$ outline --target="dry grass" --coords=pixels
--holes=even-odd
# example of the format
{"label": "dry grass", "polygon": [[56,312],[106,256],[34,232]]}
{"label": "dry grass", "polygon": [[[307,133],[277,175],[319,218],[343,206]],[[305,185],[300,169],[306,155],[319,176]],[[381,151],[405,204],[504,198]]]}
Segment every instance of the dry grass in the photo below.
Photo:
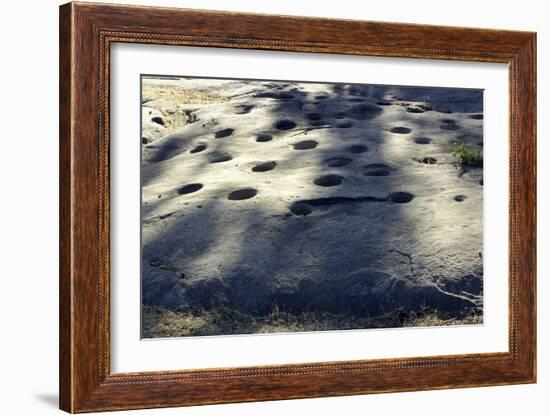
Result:
{"label": "dry grass", "polygon": [[468,325],[483,324],[483,314],[471,314],[466,316],[462,318],[454,318],[444,319],[439,316],[437,312],[433,312],[420,317],[416,317],[407,321],[404,327],[419,327],[438,326],[461,325]]}
{"label": "dry grass", "polygon": [[228,101],[230,98],[210,94],[177,86],[147,85],[145,82],[142,87],[142,101],[147,100],[165,99],[176,103],[182,105],[207,104],[222,103]]}
{"label": "dry grass", "polygon": [[484,321],[478,310],[459,318],[447,318],[436,311],[407,315],[398,311],[375,317],[362,317],[322,312],[309,312],[295,315],[275,308],[270,314],[263,316],[254,316],[224,307],[218,307],[212,310],[194,311],[171,311],[160,307],[146,306],[143,309],[143,337],[148,338],[239,334],[256,333],[273,333],[319,331],[379,328],[440,326],[480,324]]}

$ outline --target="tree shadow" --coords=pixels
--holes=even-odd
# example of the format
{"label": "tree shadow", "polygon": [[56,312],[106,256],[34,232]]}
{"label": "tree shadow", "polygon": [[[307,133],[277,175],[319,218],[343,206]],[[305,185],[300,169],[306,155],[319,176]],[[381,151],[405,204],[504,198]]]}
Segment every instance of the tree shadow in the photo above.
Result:
{"label": "tree shadow", "polygon": [[58,408],[59,406],[59,398],[57,394],[47,393],[38,393],[34,395],[37,399],[45,404],[50,407]]}

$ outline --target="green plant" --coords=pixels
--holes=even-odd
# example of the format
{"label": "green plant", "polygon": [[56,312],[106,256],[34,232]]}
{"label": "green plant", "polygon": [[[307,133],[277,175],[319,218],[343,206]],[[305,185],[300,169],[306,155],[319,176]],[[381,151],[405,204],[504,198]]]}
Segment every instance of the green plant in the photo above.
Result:
{"label": "green plant", "polygon": [[453,156],[457,158],[460,164],[466,166],[479,167],[483,167],[483,156],[481,152],[477,152],[470,149],[464,144],[459,144],[454,147],[453,152]]}

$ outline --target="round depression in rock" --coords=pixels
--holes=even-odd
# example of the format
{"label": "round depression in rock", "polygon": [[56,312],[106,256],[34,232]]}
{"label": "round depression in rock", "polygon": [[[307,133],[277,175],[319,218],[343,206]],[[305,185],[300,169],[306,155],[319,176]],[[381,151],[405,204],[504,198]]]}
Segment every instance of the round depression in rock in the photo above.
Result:
{"label": "round depression in rock", "polygon": [[313,140],[304,140],[294,144],[293,147],[296,150],[304,150],[313,149],[317,147],[318,143],[317,141]]}
{"label": "round depression in rock", "polygon": [[414,139],[414,142],[417,144],[423,145],[430,144],[432,143],[432,139],[428,137],[418,137]]}
{"label": "round depression in rock", "polygon": [[228,153],[226,152],[217,151],[213,152],[208,155],[208,159],[210,163],[220,163],[232,160],[233,157]]}
{"label": "round depression in rock", "polygon": [[218,138],[224,138],[229,136],[233,134],[234,130],[233,128],[227,128],[215,132],[215,137]]}
{"label": "round depression in rock", "polygon": [[230,192],[227,198],[234,201],[250,199],[257,195],[258,191],[256,189],[252,188],[243,188]]}
{"label": "round depression in rock", "polygon": [[177,192],[179,195],[183,195],[193,193],[198,191],[203,188],[203,184],[199,183],[191,183],[193,184],[188,184],[178,189]]}
{"label": "round depression in rock", "polygon": [[408,134],[412,131],[410,128],[406,127],[398,126],[399,127],[395,127],[390,130],[391,133],[400,134]]}
{"label": "round depression in rock", "polygon": [[389,200],[394,203],[402,204],[405,203],[409,203],[414,197],[411,193],[405,192],[394,192],[389,195]]}
{"label": "round depression in rock", "polygon": [[272,135],[265,133],[261,133],[256,137],[256,141],[259,142],[267,142],[272,140],[273,139]]}
{"label": "round depression in rock", "polygon": [[312,213],[313,211],[312,207],[309,205],[303,202],[296,202],[291,205],[289,209],[294,215],[299,216],[306,216]]}
{"label": "round depression in rock", "polygon": [[198,145],[194,147],[194,148],[189,151],[193,154],[201,152],[207,149],[207,145],[205,144],[198,144]]}
{"label": "round depression in rock", "polygon": [[254,166],[250,169],[254,172],[266,172],[272,170],[276,167],[277,163],[274,161],[269,161],[265,162],[259,163]]}
{"label": "round depression in rock", "polygon": [[314,184],[318,186],[328,187],[332,186],[336,186],[342,184],[344,180],[342,176],[334,174],[327,174],[329,175],[324,175],[314,179]]}
{"label": "round depression in rock", "polygon": [[296,128],[296,123],[294,121],[290,120],[280,120],[275,124],[275,128],[283,131],[293,129],[295,126]]}

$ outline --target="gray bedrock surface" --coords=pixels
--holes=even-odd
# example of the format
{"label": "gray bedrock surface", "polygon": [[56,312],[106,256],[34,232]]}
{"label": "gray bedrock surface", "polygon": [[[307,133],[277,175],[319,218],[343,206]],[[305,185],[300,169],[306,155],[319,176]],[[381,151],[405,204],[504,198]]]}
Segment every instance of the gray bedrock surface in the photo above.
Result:
{"label": "gray bedrock surface", "polygon": [[[451,149],[460,142],[479,152],[483,147],[482,91],[446,89],[199,79],[163,80],[145,80],[154,85],[183,87],[205,93],[221,94],[231,99],[221,102],[191,105],[160,98],[143,104],[142,189],[142,303],[148,305],[205,309],[221,304],[249,313],[268,313],[274,306],[292,312],[312,311],[347,312],[375,315],[400,308],[406,311],[434,309],[453,315],[482,306],[483,268],[483,168],[458,168]],[[165,126],[171,117],[182,117],[178,130],[166,132]]]}

